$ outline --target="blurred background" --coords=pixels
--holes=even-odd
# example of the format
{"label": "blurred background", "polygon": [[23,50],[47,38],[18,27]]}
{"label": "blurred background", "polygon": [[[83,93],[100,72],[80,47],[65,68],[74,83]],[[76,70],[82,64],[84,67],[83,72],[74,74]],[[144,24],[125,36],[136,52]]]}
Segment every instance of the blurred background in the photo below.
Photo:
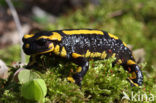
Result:
{"label": "blurred background", "polygon": [[[154,0],[95,0],[12,0],[13,4],[15,7],[19,16],[22,26],[22,30],[24,34],[45,30],[68,29],[75,29],[84,28],[99,29],[107,31],[116,35],[128,44],[130,48],[134,51],[134,55],[136,56],[137,62],[142,63],[142,62],[146,64],[146,70],[150,72],[154,70],[152,68],[156,66],[156,24],[156,1]],[[13,18],[10,10],[5,0],[1,0],[0,3],[0,57],[7,65],[11,65],[15,62],[20,61],[20,48],[19,43],[21,38],[20,38]]]}

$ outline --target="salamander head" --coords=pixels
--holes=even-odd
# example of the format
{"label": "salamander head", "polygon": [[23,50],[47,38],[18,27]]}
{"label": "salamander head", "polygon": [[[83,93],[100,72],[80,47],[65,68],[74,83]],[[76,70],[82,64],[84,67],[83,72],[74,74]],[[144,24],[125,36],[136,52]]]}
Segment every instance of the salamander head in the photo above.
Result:
{"label": "salamander head", "polygon": [[24,44],[23,43],[23,48],[24,52],[28,55],[37,54],[43,54],[51,52],[54,50],[54,44],[59,41],[61,41],[61,35],[56,32],[38,32],[40,33],[32,34],[28,34],[24,35],[23,39],[22,40]]}

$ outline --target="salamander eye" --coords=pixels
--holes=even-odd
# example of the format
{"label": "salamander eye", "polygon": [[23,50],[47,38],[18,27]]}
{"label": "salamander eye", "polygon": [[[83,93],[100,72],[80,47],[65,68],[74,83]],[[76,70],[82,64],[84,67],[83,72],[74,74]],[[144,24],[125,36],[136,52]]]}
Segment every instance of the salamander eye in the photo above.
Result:
{"label": "salamander eye", "polygon": [[38,43],[36,44],[43,45],[46,43],[46,39],[40,39],[36,41]]}

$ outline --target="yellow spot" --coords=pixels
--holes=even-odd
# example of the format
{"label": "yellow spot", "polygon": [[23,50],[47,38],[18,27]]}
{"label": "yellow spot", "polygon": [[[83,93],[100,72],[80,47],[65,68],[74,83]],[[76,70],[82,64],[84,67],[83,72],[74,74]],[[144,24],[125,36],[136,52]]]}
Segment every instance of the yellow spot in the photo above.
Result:
{"label": "yellow spot", "polygon": [[50,48],[54,49],[54,45],[55,44],[51,43],[49,44],[49,48]]}
{"label": "yellow spot", "polygon": [[49,36],[41,36],[37,38],[37,40],[42,39],[49,39]]}
{"label": "yellow spot", "polygon": [[30,38],[34,36],[34,34],[26,34],[25,36],[24,34],[24,39],[26,39]]}
{"label": "yellow spot", "polygon": [[136,73],[134,72],[130,73],[132,74],[132,78],[131,76],[130,79],[136,79]]}
{"label": "yellow spot", "polygon": [[118,37],[110,33],[108,33],[109,36],[115,39],[118,39]]}
{"label": "yellow spot", "polygon": [[91,52],[90,57],[94,57],[94,53],[92,53]]}
{"label": "yellow spot", "polygon": [[42,54],[46,53],[51,52],[54,50],[54,44],[52,42],[49,46],[49,50],[42,52],[41,52],[37,54]]}
{"label": "yellow spot", "polygon": [[113,59],[116,55],[116,53],[113,53],[112,57]]}
{"label": "yellow spot", "polygon": [[128,60],[127,63],[128,65],[132,65],[137,63],[136,62],[132,60]]}
{"label": "yellow spot", "polygon": [[106,58],[107,55],[105,51],[104,51],[101,56],[102,59]]}
{"label": "yellow spot", "polygon": [[72,57],[75,58],[82,57],[82,55],[77,53],[72,53]]}
{"label": "yellow spot", "polygon": [[82,67],[78,67],[76,71],[78,73],[82,71]]}
{"label": "yellow spot", "polygon": [[88,49],[85,55],[85,57],[100,57],[101,55],[101,53],[97,52],[95,52],[91,53]]}
{"label": "yellow spot", "polygon": [[129,77],[128,79],[131,83],[137,87],[140,86],[138,84],[133,82]]}
{"label": "yellow spot", "polygon": [[62,32],[68,35],[82,34],[93,34],[104,35],[104,33],[102,31],[98,30],[66,30],[62,31]]}
{"label": "yellow spot", "polygon": [[127,45],[124,41],[123,44],[126,48],[127,46]]}
{"label": "yellow spot", "polygon": [[75,81],[73,77],[67,77],[67,80],[73,83],[75,83]]}
{"label": "yellow spot", "polygon": [[43,39],[56,40],[61,41],[62,37],[59,33],[55,32],[53,32],[53,34],[49,36],[44,36],[46,35],[38,37],[37,40],[42,39]]}
{"label": "yellow spot", "polygon": [[97,56],[97,52],[94,52],[93,55],[93,57],[96,57]]}
{"label": "yellow spot", "polygon": [[85,55],[85,57],[89,57],[91,53],[88,49]]}
{"label": "yellow spot", "polygon": [[25,48],[29,48],[30,46],[31,45],[27,43],[25,46]]}
{"label": "yellow spot", "polygon": [[64,57],[68,54],[67,53],[64,47],[63,47],[61,52],[61,56]]}
{"label": "yellow spot", "polygon": [[117,62],[117,64],[122,64],[122,60],[120,58]]}
{"label": "yellow spot", "polygon": [[61,46],[57,45],[56,46],[54,49],[54,53],[57,55],[59,55],[60,51],[59,53],[60,49],[60,47]]}
{"label": "yellow spot", "polygon": [[100,57],[101,55],[101,53],[97,52],[95,52],[94,55],[94,57]]}
{"label": "yellow spot", "polygon": [[55,32],[52,32],[54,33],[50,36],[49,37],[50,40],[56,40],[61,41],[62,37],[59,33]]}

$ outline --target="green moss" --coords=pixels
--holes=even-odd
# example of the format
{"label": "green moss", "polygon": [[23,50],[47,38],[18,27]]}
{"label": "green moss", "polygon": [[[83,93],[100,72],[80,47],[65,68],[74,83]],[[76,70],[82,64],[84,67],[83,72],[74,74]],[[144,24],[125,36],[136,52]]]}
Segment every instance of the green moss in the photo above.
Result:
{"label": "green moss", "polygon": [[[96,102],[101,102],[105,103],[112,102],[120,102],[122,97],[123,97],[123,91],[129,95],[130,97],[132,90],[134,94],[144,94],[146,93],[149,97],[151,92],[154,95],[156,95],[155,90],[156,85],[154,83],[153,85],[154,81],[153,79],[155,75],[154,74],[149,76],[144,76],[144,85],[141,87],[131,87],[129,82],[126,80],[129,75],[121,66],[117,65],[114,67],[112,67],[112,62],[114,59],[103,60],[95,61],[90,61],[90,66],[89,70],[83,80],[81,90],[76,84],[72,83],[69,83],[66,79],[66,78],[69,74],[71,67],[74,71],[76,67],[77,66],[71,63],[67,63],[60,60],[59,61],[53,58],[48,58],[42,57],[44,60],[48,60],[47,64],[45,64],[43,68],[38,68],[37,66],[38,69],[42,69],[42,73],[39,73],[41,72],[35,70],[34,72],[37,72],[46,83],[48,91],[45,99],[46,103],[55,102],[63,103],[64,102],[76,103],[89,102],[93,103]],[[11,82],[6,86],[11,88],[4,89],[4,93],[0,99],[0,101],[8,102],[11,101],[14,103],[22,103],[23,99],[20,94],[20,90],[21,86],[17,83],[15,82]],[[23,100],[26,102],[31,102],[33,101]],[[56,65],[56,61],[57,63],[59,65]],[[146,72],[143,73],[146,75]]]}

